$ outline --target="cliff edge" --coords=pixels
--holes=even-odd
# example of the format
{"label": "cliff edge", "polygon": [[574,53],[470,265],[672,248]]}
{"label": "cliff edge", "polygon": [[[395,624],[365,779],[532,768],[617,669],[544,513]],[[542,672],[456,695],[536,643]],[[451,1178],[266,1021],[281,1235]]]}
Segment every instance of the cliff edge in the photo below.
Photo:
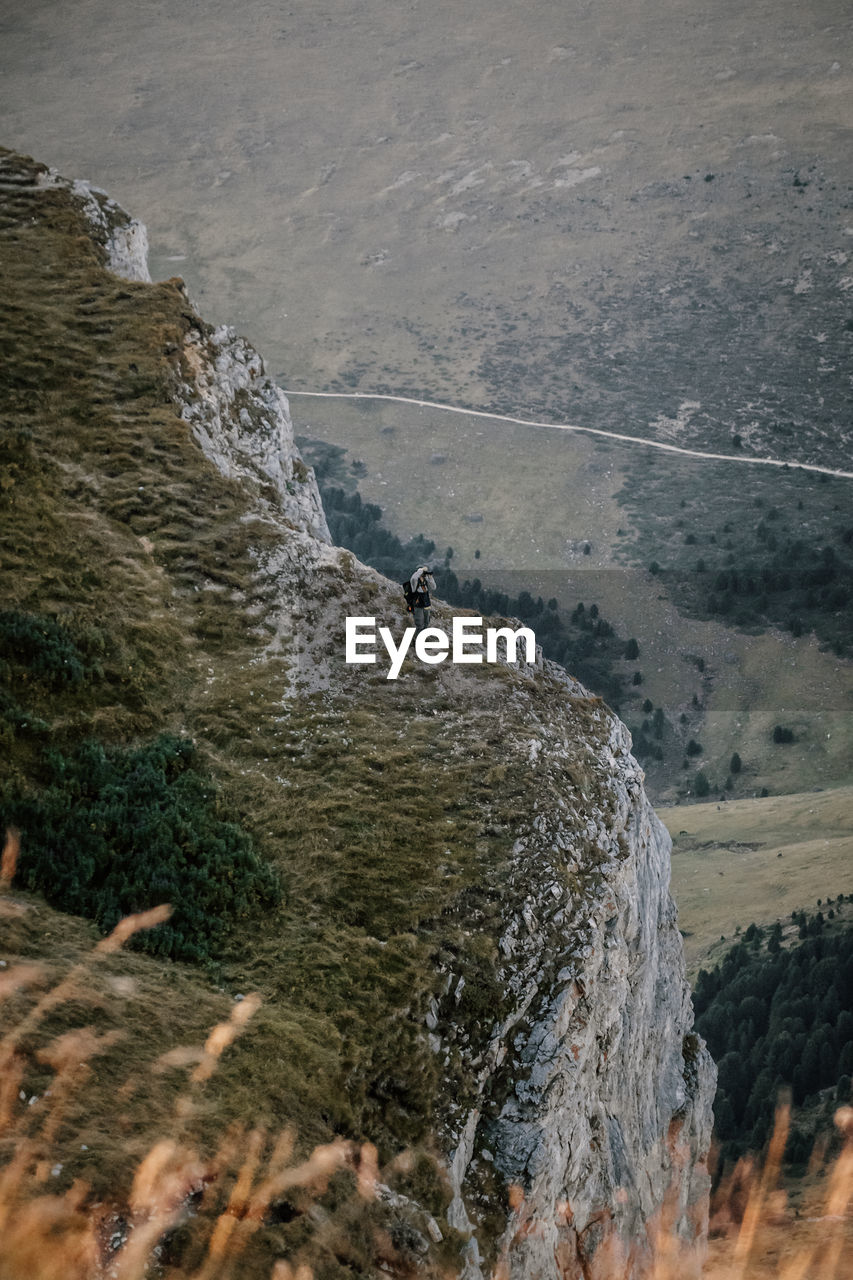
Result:
{"label": "cliff edge", "polygon": [[[500,1266],[513,1277],[642,1277],[651,1271],[659,1230],[684,1242],[697,1273],[706,1229],[713,1064],[696,1034],[669,878],[670,839],[648,803],[626,729],[608,707],[550,662],[426,667],[411,656],[394,682],[383,667],[344,663],[344,620],[368,614],[398,635],[405,623],[399,588],[331,544],[315,482],[296,449],[286,400],[245,341],[200,319],[179,280],[148,284],[143,230],[104,196],[8,152],[0,153],[0,229],[14,249],[6,269],[9,431],[0,462],[9,607],[31,618],[48,618],[81,647],[100,628],[100,672],[80,686],[14,692],[45,725],[37,734],[3,703],[11,777],[37,793],[43,749],[94,736],[114,744],[139,742],[162,730],[193,737],[260,851],[283,878],[283,903],[258,926],[236,925],[221,971],[230,990],[259,987],[267,1010],[262,1049],[247,1035],[242,1060],[253,1081],[251,1104],[316,1136],[335,1131],[374,1137],[388,1166],[404,1145],[438,1163],[438,1178],[402,1177],[387,1190],[388,1212],[409,1224],[397,1246],[421,1270],[451,1266],[472,1278]],[[287,1256],[290,1224],[283,1219],[275,1248]],[[448,630],[451,612],[438,602],[433,624]]]}

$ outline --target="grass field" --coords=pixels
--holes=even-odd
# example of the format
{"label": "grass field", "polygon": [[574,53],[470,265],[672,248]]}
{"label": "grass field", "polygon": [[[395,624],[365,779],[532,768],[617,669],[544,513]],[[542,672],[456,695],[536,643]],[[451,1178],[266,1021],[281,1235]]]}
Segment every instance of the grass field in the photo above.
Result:
{"label": "grass field", "polygon": [[789,923],[792,910],[817,910],[817,902],[853,892],[853,786],[829,790],[659,809],[659,814],[673,837],[672,889],[677,905],[689,971],[695,976],[699,967],[709,967],[728,950],[738,929],[742,932],[751,922],[763,925],[780,920]]}

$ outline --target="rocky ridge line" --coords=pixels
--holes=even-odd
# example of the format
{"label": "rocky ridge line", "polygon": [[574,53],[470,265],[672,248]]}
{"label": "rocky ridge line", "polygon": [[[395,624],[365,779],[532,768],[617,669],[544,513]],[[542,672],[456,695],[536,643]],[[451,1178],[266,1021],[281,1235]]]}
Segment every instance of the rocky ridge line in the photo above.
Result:
{"label": "rocky ridge line", "polygon": [[[625,1278],[645,1275],[652,1261],[649,1234],[668,1208],[678,1234],[700,1248],[706,1231],[708,1180],[704,1162],[710,1139],[714,1071],[706,1048],[692,1032],[692,1014],[674,906],[668,892],[670,839],[648,803],[626,728],[601,704],[585,719],[587,779],[576,778],[576,709],[596,703],[559,668],[545,661],[536,671],[507,672],[510,685],[479,690],[483,705],[512,705],[526,732],[506,735],[503,761],[536,779],[535,810],[517,815],[510,865],[499,883],[499,976],[510,1010],[487,1026],[459,1016],[465,976],[447,969],[444,998],[434,1000],[423,1032],[446,1068],[444,1098],[434,1123],[443,1140],[454,1191],[449,1223],[469,1238],[462,1270],[470,1277],[482,1275],[481,1257],[496,1250],[480,1226],[487,1209],[499,1213],[506,1181],[519,1186],[498,1241],[514,1277],[554,1276],[574,1280],[591,1275],[597,1257],[622,1255]],[[286,398],[264,374],[260,357],[228,328],[213,330],[200,322],[186,338],[183,366],[188,375],[175,400],[206,456],[227,475],[243,478],[266,514],[294,531],[294,551],[259,565],[259,573],[273,582],[286,619],[313,608],[339,614],[367,586],[377,613],[395,614],[396,587],[331,546],[313,478],[295,450]],[[78,191],[114,269],[139,272],[144,232],[89,188]],[[324,686],[353,690],[355,677],[336,654],[330,629],[319,628],[322,641],[310,662],[322,666]],[[329,606],[325,585],[329,569],[347,575],[351,588]],[[459,684],[459,672],[447,666],[436,677],[446,692]]]}

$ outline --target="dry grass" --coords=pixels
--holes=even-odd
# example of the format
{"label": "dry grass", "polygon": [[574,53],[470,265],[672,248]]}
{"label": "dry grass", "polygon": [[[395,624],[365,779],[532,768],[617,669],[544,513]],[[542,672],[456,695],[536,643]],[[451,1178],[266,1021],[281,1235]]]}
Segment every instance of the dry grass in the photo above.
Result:
{"label": "dry grass", "polygon": [[790,920],[792,910],[814,910],[818,899],[826,901],[853,890],[850,871],[853,852],[853,789],[845,787],[825,791],[659,809],[659,814],[673,837],[672,888],[678,907],[688,966],[692,974],[714,962],[731,944],[737,928],[744,929],[753,921],[761,925]]}
{"label": "dry grass", "polygon": [[[675,1227],[678,1205],[670,1198],[647,1226],[645,1239],[632,1241],[629,1248],[615,1233],[606,1233],[591,1259],[557,1258],[554,1274],[562,1274],[565,1280],[847,1280],[853,1266],[853,1108],[842,1107],[834,1117],[843,1145],[836,1159],[825,1169],[805,1204],[797,1205],[780,1184],[781,1164],[791,1118],[787,1104],[778,1110],[773,1134],[763,1161],[747,1156],[727,1175],[712,1198],[709,1247],[680,1239]],[[498,1261],[491,1280],[512,1280],[514,1246],[539,1230],[539,1223],[526,1210],[523,1189],[511,1186],[508,1196],[517,1228]],[[570,1203],[558,1205],[558,1213],[567,1224],[573,1223]]]}
{"label": "dry grass", "polygon": [[[451,1275],[458,1242],[451,1236],[425,1256],[411,1247],[412,1235],[397,1236],[381,1203],[381,1178],[412,1168],[413,1158],[402,1153],[382,1175],[373,1144],[331,1139],[301,1154],[291,1127],[274,1132],[234,1122],[207,1144],[199,1141],[199,1119],[208,1085],[259,1012],[260,997],[250,994],[215,1025],[202,1045],[179,1045],[151,1057],[147,1070],[154,1077],[171,1079],[171,1109],[165,1125],[133,1167],[126,1192],[97,1193],[79,1176],[69,1183],[58,1157],[75,1095],[89,1088],[97,1061],[121,1033],[76,1025],[39,1043],[35,1033],[59,1007],[77,1011],[79,997],[135,933],[163,921],[170,908],[162,907],[124,920],[55,981],[49,981],[43,964],[21,962],[0,975],[0,1001],[12,1002],[25,991],[31,996],[0,1042],[0,1280],[139,1280],[152,1271],[175,1280],[226,1280],[270,1274],[274,1280],[309,1280],[334,1266],[371,1264],[397,1275]],[[777,1185],[790,1116],[782,1108],[764,1165],[745,1159],[723,1180],[712,1206],[710,1257],[701,1273],[705,1280],[844,1280],[853,1259],[849,1211],[853,1191],[853,1110],[841,1108],[835,1121],[847,1141],[824,1179],[825,1203],[818,1209],[809,1198],[795,1209]],[[650,1229],[644,1269],[637,1269],[616,1238],[607,1240],[595,1256],[595,1280],[622,1280],[641,1273],[651,1280],[684,1280],[700,1274],[701,1256],[674,1233],[675,1206],[665,1205]],[[27,909],[10,892],[18,850],[17,833],[8,833],[0,865],[0,918],[12,921]],[[271,1243],[269,1219],[281,1202],[304,1229]],[[525,1215],[522,1190],[509,1188],[509,1204],[521,1225],[512,1243],[537,1225]],[[43,1082],[40,1097],[28,1096],[27,1080],[36,1064]],[[509,1249],[495,1264],[493,1280],[510,1276]]]}
{"label": "dry grass", "polygon": [[[257,1257],[242,1271],[254,1239],[264,1229],[273,1207],[287,1198],[302,1217],[326,1195],[335,1176],[341,1174],[334,1197],[338,1221],[330,1224],[327,1210],[317,1211],[313,1227],[291,1257],[265,1263],[275,1280],[308,1280],[314,1271],[305,1258],[321,1256],[364,1203],[378,1201],[380,1171],[374,1146],[337,1139],[318,1145],[302,1156],[289,1126],[272,1135],[262,1128],[231,1124],[206,1151],[198,1142],[196,1121],[206,1087],[226,1054],[259,1012],[260,996],[249,994],[211,1029],[203,1045],[182,1045],[151,1058],[148,1071],[157,1078],[176,1071],[184,1075],[184,1086],[173,1087],[170,1123],[135,1166],[126,1196],[115,1191],[96,1195],[84,1179],[64,1180],[58,1154],[74,1096],[88,1087],[98,1059],[121,1033],[99,1034],[92,1026],[74,1027],[33,1049],[33,1036],[56,1008],[72,1005],[89,986],[95,971],[139,931],[153,927],[170,916],[169,906],[126,918],[55,983],[47,982],[43,965],[19,964],[2,972],[0,1000],[5,1003],[24,990],[36,993],[23,1015],[13,1019],[0,1043],[0,1278],[11,1280],[88,1280],[107,1275],[116,1280],[140,1280],[154,1263],[163,1264],[179,1233],[177,1266],[166,1266],[166,1274],[200,1280],[217,1280],[257,1271]],[[27,909],[9,894],[18,852],[18,833],[8,832],[0,872],[0,916],[8,921]],[[49,1073],[41,1096],[29,1096],[25,1085],[36,1062]],[[373,1233],[374,1246],[389,1259],[405,1261],[378,1227]]]}
{"label": "dry grass", "polygon": [[[32,190],[38,166],[18,157],[11,169],[26,180],[0,192],[0,289],[8,303],[1,322],[4,400],[0,462],[5,517],[0,532],[8,607],[57,616],[75,636],[101,632],[104,678],[87,686],[85,698],[35,703],[35,711],[62,719],[67,736],[91,731],[115,741],[168,726],[180,728],[180,708],[210,660],[209,648],[231,653],[246,648],[245,628],[221,602],[234,594],[252,598],[256,550],[270,541],[270,527],[250,518],[248,497],[204,461],[171,400],[185,335],[197,322],[178,279],[151,286],[122,281],[107,271],[78,208],[63,188]],[[26,769],[23,746],[16,742],[9,765]]]}
{"label": "dry grass", "polygon": [[836,1112],[835,1123],[844,1144],[835,1161],[824,1166],[819,1152],[813,1158],[813,1168],[806,1188],[785,1185],[780,1171],[790,1120],[789,1108],[784,1104],[777,1114],[776,1124],[763,1167],[752,1157],[744,1157],[722,1182],[712,1201],[709,1256],[703,1271],[704,1280],[807,1280],[810,1276],[824,1280],[841,1280],[853,1274],[853,1109],[845,1106]]}

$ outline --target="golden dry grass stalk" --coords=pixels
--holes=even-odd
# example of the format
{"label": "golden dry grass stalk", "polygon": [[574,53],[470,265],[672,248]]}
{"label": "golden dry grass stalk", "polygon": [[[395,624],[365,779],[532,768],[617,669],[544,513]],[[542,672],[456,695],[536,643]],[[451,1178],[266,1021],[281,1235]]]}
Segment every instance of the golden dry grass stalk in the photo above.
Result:
{"label": "golden dry grass stalk", "polygon": [[[186,1084],[176,1097],[174,1132],[154,1143],[136,1168],[130,1192],[122,1204],[95,1204],[87,1186],[79,1181],[54,1194],[46,1186],[57,1171],[57,1139],[74,1097],[84,1086],[93,1061],[122,1033],[99,1034],[89,1027],[74,1027],[35,1050],[30,1034],[56,1005],[73,1000],[101,957],[112,954],[139,931],[168,919],[168,906],[130,916],[63,977],[38,995],[48,980],[46,966],[22,963],[0,975],[0,1000],[12,1001],[33,988],[32,1006],[7,1028],[0,1050],[0,1280],[143,1280],[158,1244],[182,1222],[194,1236],[193,1261],[171,1268],[172,1280],[228,1280],[238,1272],[241,1258],[276,1203],[296,1191],[311,1205],[325,1192],[332,1177],[345,1169],[352,1176],[352,1206],[375,1200],[381,1183],[377,1148],[340,1139],[320,1145],[299,1159],[294,1131],[288,1127],[273,1139],[260,1126],[247,1133],[237,1124],[225,1130],[213,1155],[201,1156],[188,1132],[197,1096],[230,1046],[244,1032],[261,1004],[259,995],[249,995],[209,1032],[204,1045],[178,1046],[153,1061],[151,1071],[186,1070]],[[826,1199],[810,1237],[798,1240],[768,1268],[766,1254],[767,1233],[789,1233],[792,1219],[777,1185],[790,1123],[790,1107],[780,1107],[765,1161],[742,1160],[721,1186],[711,1225],[725,1248],[713,1248],[701,1274],[708,1280],[845,1280],[851,1261],[849,1215],[853,1189],[853,1108],[841,1108],[834,1117],[845,1144],[825,1178]],[[651,1260],[645,1263],[644,1280],[683,1280],[698,1275],[703,1262],[694,1244],[687,1245],[675,1232],[675,1206],[665,1204],[649,1234]],[[595,1258],[595,1280],[641,1280],[616,1236]],[[272,1262],[271,1280],[312,1280],[312,1269],[303,1256]],[[3,851],[0,894],[8,895],[17,860],[17,839],[10,831]],[[34,1064],[52,1071],[52,1081],[39,1098],[27,1097],[26,1078]],[[507,1202],[528,1231],[536,1225],[524,1217],[524,1189],[512,1185]],[[505,1254],[494,1267],[493,1280],[511,1280],[511,1260]],[[379,1253],[383,1231],[373,1229]],[[335,1230],[348,1231],[345,1219]]]}
{"label": "golden dry grass stalk", "polygon": [[6,832],[3,851],[0,860],[0,890],[5,890],[10,887],[15,874],[20,848],[20,839],[18,831],[10,827]]}
{"label": "golden dry grass stalk", "polygon": [[[164,922],[171,909],[161,907],[126,918],[80,962],[38,998],[8,1030],[0,1043],[0,1226],[0,1280],[97,1280],[108,1273],[113,1280],[143,1280],[159,1242],[187,1216],[191,1197],[203,1197],[192,1221],[202,1236],[201,1261],[190,1270],[174,1272],[193,1280],[226,1280],[275,1200],[293,1189],[304,1189],[310,1198],[322,1194],[334,1173],[349,1168],[361,1197],[374,1197],[379,1170],[375,1149],[366,1145],[360,1157],[356,1145],[340,1139],[317,1147],[304,1159],[295,1161],[296,1137],[289,1127],[271,1141],[262,1127],[245,1134],[237,1125],[226,1131],[214,1156],[202,1159],[186,1135],[184,1122],[193,1116],[195,1093],[211,1078],[222,1055],[246,1029],[262,1001],[253,993],[235,1005],[228,1020],[214,1026],[203,1046],[181,1046],[153,1061],[152,1072],[188,1067],[187,1089],[178,1096],[174,1109],[177,1125],[174,1135],[156,1141],[138,1165],[126,1203],[110,1207],[92,1202],[87,1185],[76,1182],[62,1194],[47,1194],[44,1183],[58,1172],[54,1145],[74,1094],[84,1086],[91,1062],[123,1033],[98,1034],[89,1026],[60,1033],[36,1051],[28,1049],[29,1036],[51,1010],[75,997],[94,963],[122,947],[137,932]],[[2,975],[0,1000],[46,981],[44,966],[20,964]],[[28,1069],[36,1063],[54,1073],[41,1098],[27,1098],[24,1084]],[[8,891],[14,872],[18,846],[10,834],[4,850],[2,891]],[[311,1280],[311,1268],[297,1258],[292,1266],[278,1264],[276,1274],[287,1280]],[[104,1226],[111,1212],[122,1225],[118,1234]]]}

